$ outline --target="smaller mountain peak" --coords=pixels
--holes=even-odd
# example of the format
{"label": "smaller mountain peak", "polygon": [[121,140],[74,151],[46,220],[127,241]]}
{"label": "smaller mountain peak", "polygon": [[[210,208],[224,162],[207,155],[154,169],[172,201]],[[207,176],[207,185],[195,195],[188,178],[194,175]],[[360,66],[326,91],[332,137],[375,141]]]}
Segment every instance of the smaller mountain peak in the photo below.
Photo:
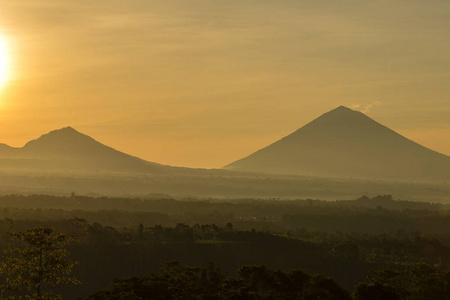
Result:
{"label": "smaller mountain peak", "polygon": [[60,131],[75,132],[79,132],[72,127],[70,126],[66,126],[68,127],[64,127],[58,130],[54,130],[56,131]]}
{"label": "smaller mountain peak", "polygon": [[79,132],[72,127],[70,126],[66,126],[68,127],[65,127],[51,131],[45,135],[43,136],[49,136],[47,135],[54,136],[68,136],[79,135],[83,135],[83,134]]}
{"label": "smaller mountain peak", "polygon": [[73,143],[76,141],[87,140],[91,140],[91,138],[81,133],[69,126],[63,128],[51,131],[48,133],[43,135],[37,139],[29,141],[24,147],[34,147],[37,145],[64,144]]}

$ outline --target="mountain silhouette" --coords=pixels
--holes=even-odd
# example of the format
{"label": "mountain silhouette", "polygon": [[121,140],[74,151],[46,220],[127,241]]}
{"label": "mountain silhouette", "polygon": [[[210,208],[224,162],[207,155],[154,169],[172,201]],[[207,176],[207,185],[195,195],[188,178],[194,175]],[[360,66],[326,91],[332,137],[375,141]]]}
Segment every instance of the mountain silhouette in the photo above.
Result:
{"label": "mountain silhouette", "polygon": [[126,154],[104,145],[90,137],[81,133],[70,127],[66,127],[61,129],[52,131],[43,135],[37,139],[30,141],[20,148],[15,148],[4,144],[0,144],[0,156],[4,166],[11,168],[17,167],[33,169],[38,168],[56,170],[102,171],[135,172],[163,172],[173,167],[162,165],[146,161],[136,157]]}
{"label": "mountain silhouette", "polygon": [[333,110],[324,114],[291,134],[272,144],[244,158],[225,166],[224,169],[232,170],[281,174],[303,175],[327,177],[360,178],[371,178],[388,180],[439,181],[450,181],[450,157],[439,153],[422,146],[406,138],[377,122],[360,112],[351,110],[343,105]]}

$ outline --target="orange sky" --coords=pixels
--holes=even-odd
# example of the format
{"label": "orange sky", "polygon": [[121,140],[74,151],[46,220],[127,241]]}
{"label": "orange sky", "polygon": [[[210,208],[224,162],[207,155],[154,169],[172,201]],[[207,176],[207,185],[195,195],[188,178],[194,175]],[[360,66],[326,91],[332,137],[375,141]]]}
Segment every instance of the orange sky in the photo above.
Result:
{"label": "orange sky", "polygon": [[[5,41],[8,55],[8,80],[0,90],[0,143],[18,146],[51,130],[69,126],[121,151],[155,162],[180,166],[218,168],[249,154],[290,133],[323,113],[343,104],[364,111],[372,118],[413,140],[442,153],[450,155],[450,5],[448,0],[360,1],[245,0],[241,1],[205,0],[143,1],[28,0],[14,1],[0,0],[0,38]],[[4,51],[0,45],[0,62]]]}

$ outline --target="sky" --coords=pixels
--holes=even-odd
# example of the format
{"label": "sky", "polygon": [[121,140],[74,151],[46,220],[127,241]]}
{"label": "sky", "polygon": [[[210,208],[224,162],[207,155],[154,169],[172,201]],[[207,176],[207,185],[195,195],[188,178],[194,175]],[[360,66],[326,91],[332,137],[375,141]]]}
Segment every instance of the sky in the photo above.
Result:
{"label": "sky", "polygon": [[450,156],[450,0],[384,0],[370,1],[348,0],[269,0],[173,0],[169,1],[139,0],[99,0],[95,1],[75,0],[0,0],[0,142],[17,147],[52,130],[70,126],[115,149],[158,163],[199,168],[219,168],[250,154],[292,132],[326,112],[342,105],[362,111],[372,118],[414,141]]}

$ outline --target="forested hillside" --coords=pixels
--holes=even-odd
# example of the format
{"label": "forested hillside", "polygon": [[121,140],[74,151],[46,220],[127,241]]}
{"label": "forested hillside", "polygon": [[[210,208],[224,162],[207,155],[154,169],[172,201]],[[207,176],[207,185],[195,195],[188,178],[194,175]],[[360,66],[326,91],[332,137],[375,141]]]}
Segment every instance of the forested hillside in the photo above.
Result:
{"label": "forested hillside", "polygon": [[[287,271],[297,269],[310,274],[321,274],[326,277],[331,277],[351,294],[359,283],[364,281],[371,271],[390,269],[399,271],[423,263],[445,270],[450,263],[449,210],[447,205],[393,200],[391,196],[384,196],[332,202],[315,200],[281,201],[235,200],[231,201],[201,200],[179,201],[171,199],[158,199],[148,200],[119,198],[51,197],[42,195],[26,196],[11,195],[0,198],[0,235],[1,247],[5,249],[9,245],[10,233],[40,226],[53,228],[57,231],[74,237],[68,248],[72,259],[79,262],[73,274],[82,281],[83,285],[60,288],[60,292],[68,299],[89,295],[110,285],[114,278],[145,277],[163,267],[167,262],[175,260],[187,265],[206,267],[211,262],[226,276],[237,277],[236,270],[245,265],[263,265],[273,270]],[[90,210],[72,209],[81,203],[91,203]],[[112,210],[100,209],[107,200],[116,208]],[[28,205],[39,207],[58,206],[62,208],[24,208]]]}

